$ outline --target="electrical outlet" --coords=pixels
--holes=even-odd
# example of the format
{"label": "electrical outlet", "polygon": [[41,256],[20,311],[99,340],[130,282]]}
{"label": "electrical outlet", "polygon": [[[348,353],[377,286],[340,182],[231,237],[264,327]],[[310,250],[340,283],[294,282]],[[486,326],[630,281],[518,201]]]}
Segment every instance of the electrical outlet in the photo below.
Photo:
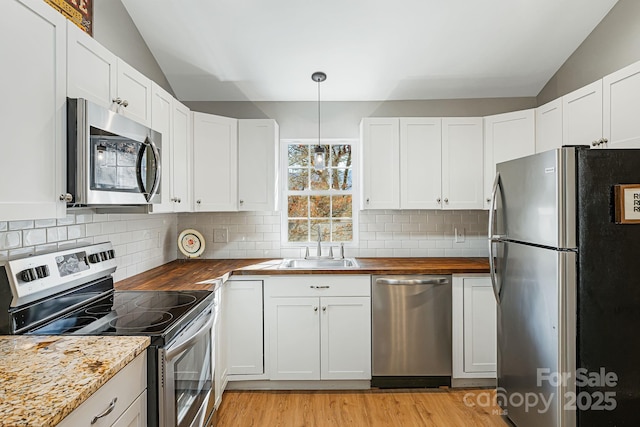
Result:
{"label": "electrical outlet", "polygon": [[228,241],[228,230],[223,228],[221,229],[214,229],[214,243],[227,243]]}
{"label": "electrical outlet", "polygon": [[465,241],[465,232],[464,228],[455,228],[454,231],[454,239],[455,243],[461,243]]}

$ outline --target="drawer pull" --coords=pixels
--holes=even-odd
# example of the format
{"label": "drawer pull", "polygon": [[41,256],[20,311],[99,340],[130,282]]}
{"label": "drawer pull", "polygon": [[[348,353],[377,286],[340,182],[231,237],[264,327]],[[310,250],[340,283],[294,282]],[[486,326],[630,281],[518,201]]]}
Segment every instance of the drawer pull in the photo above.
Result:
{"label": "drawer pull", "polygon": [[316,285],[311,285],[310,288],[313,289],[328,289],[331,287],[328,285],[324,285],[320,286]]}
{"label": "drawer pull", "polygon": [[114,397],[109,406],[106,410],[96,416],[95,415],[90,424],[92,425],[96,423],[99,419],[104,417],[111,413],[115,408],[115,405],[117,401],[117,397]]}

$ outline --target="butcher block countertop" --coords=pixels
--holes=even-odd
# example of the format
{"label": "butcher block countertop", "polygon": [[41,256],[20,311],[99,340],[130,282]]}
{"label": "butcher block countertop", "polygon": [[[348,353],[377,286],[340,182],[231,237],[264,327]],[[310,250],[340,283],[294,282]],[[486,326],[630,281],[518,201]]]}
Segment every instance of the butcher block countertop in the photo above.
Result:
{"label": "butcher block countertop", "polygon": [[213,287],[211,281],[218,279],[224,281],[231,276],[264,275],[336,274],[385,274],[392,275],[427,274],[489,273],[488,259],[484,258],[442,258],[356,258],[360,268],[354,268],[323,270],[284,269],[279,268],[282,259],[230,259],[218,260],[214,259],[184,260],[177,260],[116,283],[116,288],[120,290],[150,290],[209,289]]}
{"label": "butcher block countertop", "polygon": [[50,336],[12,335],[14,336],[0,336],[0,426],[55,426],[130,362],[147,348],[150,342],[149,337]]}

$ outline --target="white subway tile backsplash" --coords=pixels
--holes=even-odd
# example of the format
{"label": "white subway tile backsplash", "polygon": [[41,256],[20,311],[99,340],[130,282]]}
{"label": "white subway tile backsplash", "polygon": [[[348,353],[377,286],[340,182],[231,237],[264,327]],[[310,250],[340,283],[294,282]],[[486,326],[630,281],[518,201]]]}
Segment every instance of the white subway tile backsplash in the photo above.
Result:
{"label": "white subway tile backsplash", "polygon": [[65,227],[53,227],[47,229],[47,242],[51,243],[53,242],[57,242],[67,240],[67,228]]}
{"label": "white subway tile backsplash", "polygon": [[32,228],[34,227],[34,223],[33,219],[28,221],[10,221],[9,224],[9,230],[20,230]]}
{"label": "white subway tile backsplash", "polygon": [[10,249],[19,248],[21,245],[21,232],[17,231],[10,231],[6,232],[0,233],[0,249]]}
{"label": "white subway tile backsplash", "polygon": [[35,228],[43,228],[52,227],[56,226],[57,222],[56,219],[44,219],[42,220],[35,220],[34,224]]}
{"label": "white subway tile backsplash", "polygon": [[69,214],[62,218],[57,219],[57,225],[59,226],[66,225],[70,225],[75,224],[75,215],[71,214]]}
{"label": "white subway tile backsplash", "polygon": [[47,243],[47,233],[46,229],[34,229],[23,230],[23,246],[34,246],[42,244]]}
{"label": "white subway tile backsplash", "polygon": [[5,221],[0,221],[0,232],[3,232],[8,230],[8,223]]}

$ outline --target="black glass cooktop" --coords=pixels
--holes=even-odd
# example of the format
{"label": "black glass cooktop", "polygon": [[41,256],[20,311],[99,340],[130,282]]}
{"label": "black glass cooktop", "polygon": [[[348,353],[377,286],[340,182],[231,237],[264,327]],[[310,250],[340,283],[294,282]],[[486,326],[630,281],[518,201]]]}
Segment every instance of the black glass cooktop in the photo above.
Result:
{"label": "black glass cooktop", "polygon": [[174,335],[193,318],[199,314],[201,310],[193,308],[200,305],[204,308],[213,300],[213,293],[209,291],[195,291],[116,291],[87,305],[34,330],[28,333],[42,335],[59,335],[63,334],[86,335],[138,335],[167,338],[167,334]]}

